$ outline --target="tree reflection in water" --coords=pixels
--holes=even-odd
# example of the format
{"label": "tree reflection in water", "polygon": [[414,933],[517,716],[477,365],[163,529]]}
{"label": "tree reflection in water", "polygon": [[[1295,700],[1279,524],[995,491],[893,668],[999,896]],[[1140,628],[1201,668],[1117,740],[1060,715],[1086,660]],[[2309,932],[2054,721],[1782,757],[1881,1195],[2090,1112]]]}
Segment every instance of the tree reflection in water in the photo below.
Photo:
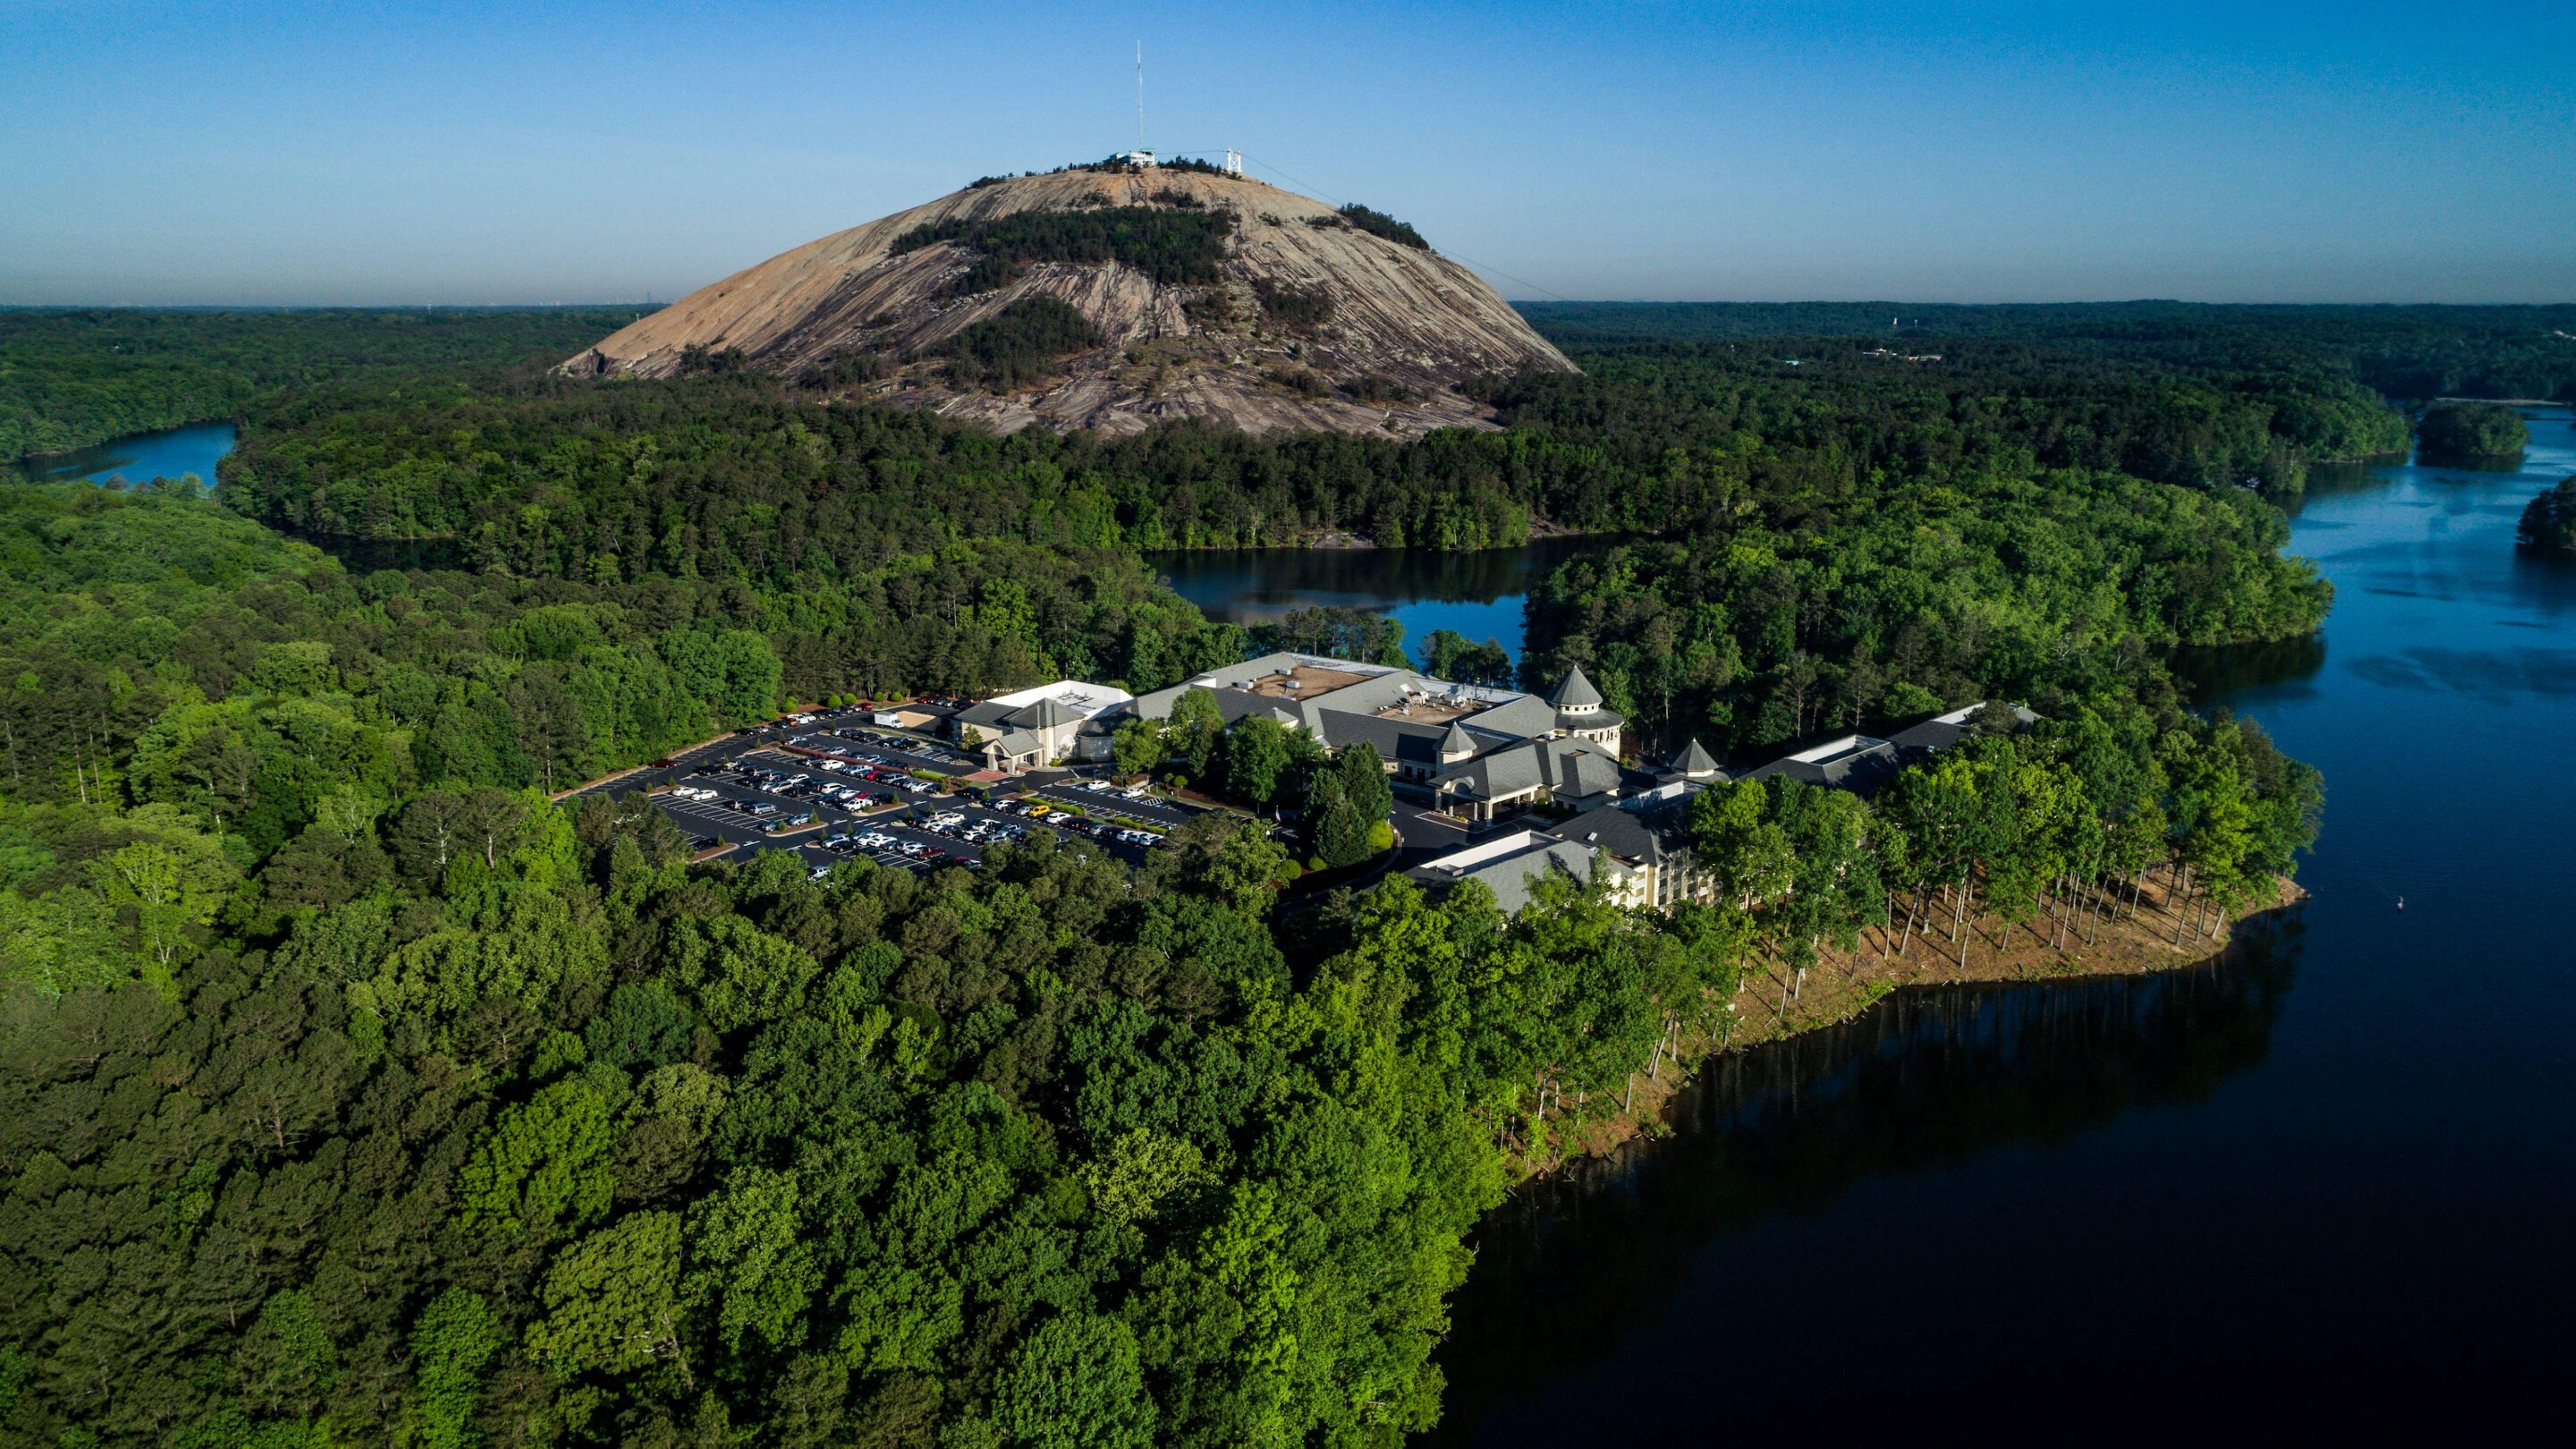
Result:
{"label": "tree reflection in water", "polygon": [[1453,1308],[1454,1333],[1440,1354],[1450,1383],[1440,1441],[1466,1442],[1488,1409],[1594,1364],[1666,1315],[1703,1248],[1774,1213],[1818,1213],[1866,1180],[1951,1166],[2007,1145],[2062,1143],[2143,1106],[2196,1101],[2262,1060],[2296,968],[2296,918],[2243,928],[2227,955],[2195,967],[2139,977],[1901,989],[1854,1021],[1713,1060],[1667,1113],[1675,1133],[1523,1188],[1479,1228],[1476,1267]]}

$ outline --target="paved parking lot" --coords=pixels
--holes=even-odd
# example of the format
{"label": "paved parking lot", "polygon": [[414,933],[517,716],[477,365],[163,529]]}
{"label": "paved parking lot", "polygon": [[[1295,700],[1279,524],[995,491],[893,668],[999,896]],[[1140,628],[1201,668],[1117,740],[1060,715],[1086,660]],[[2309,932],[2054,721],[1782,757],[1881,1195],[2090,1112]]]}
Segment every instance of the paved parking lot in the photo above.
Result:
{"label": "paved parking lot", "polygon": [[[676,776],[672,788],[653,794],[653,801],[684,831],[702,842],[720,842],[742,850],[795,849],[814,867],[826,868],[844,855],[823,848],[823,842],[869,816],[896,811],[915,795],[904,789],[818,768],[818,762],[771,747],[730,754],[710,750],[688,762],[694,769],[675,768],[661,773]],[[812,827],[783,834],[771,834],[769,823],[812,815]],[[901,863],[929,866],[943,861],[908,856]]]}
{"label": "paved parking lot", "polygon": [[[939,793],[910,794],[888,786],[822,770],[817,760],[761,749],[736,757],[729,766],[713,759],[671,789],[652,796],[657,806],[694,838],[724,842],[739,850],[791,849],[819,869],[841,860],[865,857],[884,867],[923,870],[980,861],[984,847],[1046,829],[1066,839],[1085,839],[1130,864],[1144,860],[1146,842],[1101,837],[1069,816],[1034,820],[1005,802],[997,809]],[[1075,789],[1069,795],[1086,807],[1085,822],[1103,822],[1110,797]],[[811,813],[818,825],[791,834],[772,835],[766,824]],[[809,793],[819,785],[865,792],[857,802],[838,801]]]}
{"label": "paved parking lot", "polygon": [[[848,730],[905,743],[922,752],[918,761],[902,768],[932,769],[945,774],[965,773],[975,768],[974,764],[941,763],[937,756],[954,754],[942,744],[868,724],[869,709],[854,707],[848,709],[819,711],[798,723],[783,722],[749,729],[676,754],[669,766],[648,766],[576,792],[566,800],[593,793],[620,795],[681,780],[705,764],[784,744],[789,738]],[[850,741],[855,748],[882,753],[860,741]]]}
{"label": "paved parking lot", "polygon": [[1081,785],[1060,782],[1040,787],[1031,793],[1037,799],[1078,806],[1088,814],[1123,817],[1166,831],[1179,828],[1197,815],[1205,812],[1203,807],[1191,807],[1150,796],[1130,798],[1122,792],[1094,790]]}
{"label": "paved parking lot", "polygon": [[[1080,807],[1081,815],[1034,821],[1008,804],[1020,785],[1002,781],[993,788],[1006,808],[995,810],[948,795],[915,773],[951,777],[973,773],[982,763],[942,743],[871,724],[864,709],[825,712],[805,722],[752,729],[677,756],[670,765],[638,771],[593,789],[619,795],[655,789],[654,802],[691,838],[740,850],[793,850],[819,871],[841,860],[865,856],[884,866],[921,869],[980,860],[983,846],[1041,827],[1090,843],[1130,863],[1142,862],[1148,845],[1096,829],[1170,831],[1206,808],[1094,789],[1060,774],[1026,791],[1029,802]],[[766,824],[811,813],[815,826],[783,836],[768,833]],[[935,814],[959,817],[934,827],[928,819]],[[771,807],[757,814],[740,806]]]}
{"label": "paved parking lot", "polygon": [[818,727],[788,732],[782,742],[789,747],[845,757],[858,762],[905,771],[924,771],[950,776],[971,773],[982,768],[982,761],[937,742],[898,734],[878,727],[844,722],[833,728]]}
{"label": "paved parking lot", "polygon": [[1126,827],[1105,820],[1096,812],[1077,817],[1056,812],[1041,816],[1026,812],[1031,807],[1045,805],[1044,799],[999,800],[993,809],[976,808],[973,813],[1025,829],[1050,830],[1063,839],[1087,841],[1115,857],[1132,864],[1142,863],[1151,841],[1119,838],[1118,831]]}

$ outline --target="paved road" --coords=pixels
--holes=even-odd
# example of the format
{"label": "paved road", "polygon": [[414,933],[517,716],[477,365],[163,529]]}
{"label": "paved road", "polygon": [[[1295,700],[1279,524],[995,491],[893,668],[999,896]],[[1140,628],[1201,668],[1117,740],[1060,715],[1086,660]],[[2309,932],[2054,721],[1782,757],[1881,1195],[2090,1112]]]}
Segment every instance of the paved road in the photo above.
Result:
{"label": "paved road", "polygon": [[1389,820],[1401,841],[1392,869],[1407,870],[1486,838],[1495,829],[1490,825],[1463,827],[1428,807],[1411,803],[1400,797],[1393,802]]}

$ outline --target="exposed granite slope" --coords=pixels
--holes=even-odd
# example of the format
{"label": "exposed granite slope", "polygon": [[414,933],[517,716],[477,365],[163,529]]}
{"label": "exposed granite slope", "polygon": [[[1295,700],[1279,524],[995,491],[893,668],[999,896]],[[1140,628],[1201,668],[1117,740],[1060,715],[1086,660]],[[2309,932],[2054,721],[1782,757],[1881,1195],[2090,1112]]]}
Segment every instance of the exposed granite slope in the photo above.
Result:
{"label": "exposed granite slope", "polygon": [[[562,366],[575,375],[671,376],[688,346],[740,351],[752,366],[793,376],[852,352],[875,353],[894,369],[888,378],[845,391],[974,420],[1006,432],[1034,424],[1131,432],[1165,419],[1197,416],[1249,430],[1284,428],[1410,434],[1440,426],[1485,426],[1487,411],[1457,389],[1476,374],[1571,366],[1483,281],[1457,262],[1344,225],[1331,207],[1248,178],[1156,169],[1126,172],[1074,171],[988,183],[806,244],[712,284],[625,328]],[[1004,287],[960,298],[944,295],[973,255],[953,242],[892,254],[894,240],[924,224],[1042,210],[1169,205],[1176,194],[1235,216],[1218,285],[1161,284],[1121,264],[1034,263]],[[1001,394],[951,386],[936,360],[903,362],[1027,295],[1053,295],[1082,311],[1109,345],[1064,359],[1062,375],[1036,388]],[[1283,327],[1264,314],[1254,282],[1330,298],[1329,316],[1308,327]],[[1411,402],[1364,401],[1351,391],[1365,377],[1412,391]],[[1275,379],[1311,370],[1305,391]]]}

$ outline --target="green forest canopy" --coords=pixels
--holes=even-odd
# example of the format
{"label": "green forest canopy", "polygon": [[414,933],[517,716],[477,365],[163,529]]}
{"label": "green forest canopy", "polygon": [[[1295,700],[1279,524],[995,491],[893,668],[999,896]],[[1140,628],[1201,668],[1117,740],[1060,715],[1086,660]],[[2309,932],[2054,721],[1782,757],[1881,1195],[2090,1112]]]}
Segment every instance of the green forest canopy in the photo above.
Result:
{"label": "green forest canopy", "polygon": [[960,296],[991,290],[1016,279],[1027,265],[1046,262],[1120,263],[1165,284],[1203,284],[1218,281],[1225,241],[1234,224],[1231,211],[1202,209],[1190,207],[1106,207],[1064,211],[1021,211],[997,217],[956,219],[920,225],[897,237],[889,250],[894,256],[939,243],[955,243],[974,255],[977,261],[949,290]]}
{"label": "green forest canopy", "polygon": [[2261,371],[2289,362],[2327,368],[2388,396],[2421,399],[2455,395],[2576,401],[2576,304],[2494,306],[2221,304],[2140,301],[2060,304],[1523,302],[1514,305],[1558,345],[1585,350],[1654,341],[1690,342],[1842,337],[1904,341],[1911,352],[1930,340],[2020,340],[2064,350],[2224,370]]}
{"label": "green forest canopy", "polygon": [[[393,710],[410,677],[370,662],[387,623],[453,632],[461,601],[412,600],[439,580],[380,569],[345,587],[381,611],[332,616],[285,589],[337,591],[336,567],[169,489],[122,497],[83,485],[36,492],[55,506],[9,557],[61,555],[18,591],[51,604],[131,586],[169,607],[227,592],[289,637],[255,644],[230,680],[192,652],[147,669],[179,692],[133,749],[70,755],[64,787],[0,796],[0,1424],[13,1439],[239,1444],[692,1443],[735,1432],[811,1444],[1390,1444],[1437,1417],[1443,1300],[1470,1265],[1465,1235],[1510,1177],[1646,1061],[1673,1021],[1707,1026],[1758,959],[1796,970],[1954,883],[2009,920],[2065,912],[2067,882],[2187,863],[2215,905],[2253,894],[2314,832],[2315,778],[2247,728],[2103,693],[2018,736],[1982,739],[1898,784],[1883,810],[1784,780],[1712,794],[1695,818],[1724,903],[1639,915],[1555,881],[1509,923],[1475,887],[1433,903],[1404,881],[1295,920],[1270,904],[1289,862],[1256,831],[1211,814],[1131,873],[1089,847],[1035,840],[928,878],[852,863],[817,883],[790,852],[700,866],[665,816],[641,800],[564,810],[425,758]],[[593,672],[654,659],[604,640],[597,611],[550,603],[485,628],[499,663],[547,657]],[[177,629],[135,618],[123,647],[136,665],[208,615]]]}
{"label": "green forest canopy", "polygon": [[2518,523],[2518,541],[2526,546],[2558,550],[2576,550],[2576,476],[2571,476],[2537,495],[2527,505]]}
{"label": "green forest canopy", "polygon": [[240,416],[251,404],[293,387],[479,368],[551,365],[637,318],[648,308],[411,309],[226,311],[183,309],[0,309],[0,464],[31,454],[67,451],[124,435]]}
{"label": "green forest canopy", "polygon": [[[2328,600],[2260,495],[2192,472],[2279,447],[2284,392],[2183,375],[2108,363],[2025,398],[2046,367],[2004,355],[1971,386],[1857,360],[1810,371],[1687,349],[1650,349],[1495,392],[1515,426],[1406,444],[1166,428],[1132,439],[993,437],[920,415],[828,404],[749,373],[652,383],[422,374],[258,400],[215,503],[175,488],[22,487],[0,501],[0,1329],[0,1433],[41,1442],[545,1444],[1391,1444],[1438,1414],[1437,1344],[1476,1216],[1650,1055],[1673,1021],[1711,1024],[1762,961],[1797,969],[1944,889],[2011,920],[2065,912],[2093,886],[2182,866],[2213,909],[2255,896],[2313,835],[2318,781],[2244,723],[2182,711],[2156,649],[2307,632]],[[1449,548],[1566,520],[1653,536],[1559,569],[1533,597],[1532,667],[1581,661],[1641,729],[1749,747],[1805,729],[2024,691],[2047,718],[1909,773],[1877,806],[1779,781],[1711,793],[1695,825],[1724,900],[1642,915],[1555,883],[1508,923],[1472,888],[1433,902],[1404,881],[1283,917],[1273,890],[1294,868],[1262,835],[1211,815],[1131,873],[1086,845],[1033,842],[927,878],[852,863],[815,882],[792,854],[705,864],[649,805],[550,807],[544,792],[822,693],[991,692],[1065,674],[1165,685],[1247,648],[1157,583],[1137,550],[1330,519]],[[1249,801],[1303,795],[1327,866],[1366,858],[1383,804],[1285,739],[1182,724],[1131,745]]]}
{"label": "green forest canopy", "polygon": [[2418,419],[2418,436],[2423,455],[2430,459],[2511,459],[2519,456],[2530,441],[2526,422],[2515,409],[2500,403],[2471,401],[2445,401],[2428,406]]}

